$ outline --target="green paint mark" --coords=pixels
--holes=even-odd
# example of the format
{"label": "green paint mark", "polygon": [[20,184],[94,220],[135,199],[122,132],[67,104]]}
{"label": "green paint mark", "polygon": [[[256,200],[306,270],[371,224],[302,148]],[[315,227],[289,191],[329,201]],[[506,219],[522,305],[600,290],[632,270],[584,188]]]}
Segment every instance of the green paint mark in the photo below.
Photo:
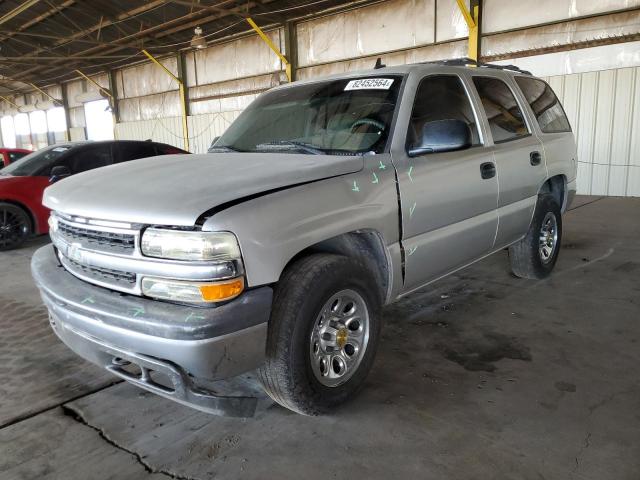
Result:
{"label": "green paint mark", "polygon": [[413,247],[411,247],[408,251],[408,256],[411,256],[417,249],[417,247],[415,246]]}
{"label": "green paint mark", "polygon": [[408,173],[407,173],[411,182],[413,182],[412,173],[413,167],[412,165],[409,169]]}
{"label": "green paint mark", "polygon": [[95,301],[92,296],[88,296],[90,297],[87,297],[83,300],[82,300],[81,304],[85,304],[89,303],[91,304],[95,304]]}
{"label": "green paint mark", "polygon": [[416,202],[415,201],[411,208],[409,210],[409,214],[410,218],[411,218],[415,210],[416,206]]}
{"label": "green paint mark", "polygon": [[381,170],[385,170],[386,168],[386,164],[385,166],[381,160],[379,163],[379,167],[377,167]]}
{"label": "green paint mark", "polygon": [[196,320],[201,320],[205,318],[205,317],[201,315],[195,314],[192,312],[190,312],[188,316],[185,319],[185,321]]}
{"label": "green paint mark", "polygon": [[144,314],[145,312],[144,308],[140,307],[134,307],[129,309],[133,317],[137,317],[140,315]]}
{"label": "green paint mark", "polygon": [[376,184],[379,183],[379,180],[375,172],[372,172],[373,177],[372,184]]}
{"label": "green paint mark", "polygon": [[356,181],[354,181],[353,184],[352,191],[357,192],[361,191],[360,190],[358,186]]}

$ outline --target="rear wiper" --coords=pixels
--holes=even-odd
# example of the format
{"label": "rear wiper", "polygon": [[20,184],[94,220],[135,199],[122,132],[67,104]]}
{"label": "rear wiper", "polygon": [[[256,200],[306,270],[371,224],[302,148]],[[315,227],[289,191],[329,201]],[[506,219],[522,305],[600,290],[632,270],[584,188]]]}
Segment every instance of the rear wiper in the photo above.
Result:
{"label": "rear wiper", "polygon": [[276,141],[268,142],[256,145],[256,150],[282,150],[284,147],[288,149],[292,149],[303,150],[309,153],[320,155],[326,153],[327,151],[313,145],[302,142],[286,140],[280,140]]}

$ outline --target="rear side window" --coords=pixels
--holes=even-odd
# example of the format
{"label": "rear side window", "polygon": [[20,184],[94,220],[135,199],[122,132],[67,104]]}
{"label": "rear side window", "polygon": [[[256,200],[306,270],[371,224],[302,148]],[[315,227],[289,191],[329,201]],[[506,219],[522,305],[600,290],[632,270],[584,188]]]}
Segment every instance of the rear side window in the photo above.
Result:
{"label": "rear side window", "polygon": [[69,168],[73,174],[78,173],[109,165],[111,164],[111,143],[102,144],[83,148],[79,151],[72,154],[68,161]]}
{"label": "rear side window", "polygon": [[428,122],[450,119],[462,120],[469,126],[472,134],[472,145],[478,145],[480,141],[473,111],[469,98],[459,77],[452,75],[437,75],[425,77],[421,82],[417,91],[407,137],[407,147],[418,144],[421,137],[423,126]]}
{"label": "rear side window", "polygon": [[150,142],[124,142],[117,145],[119,152],[115,160],[116,163],[128,161],[143,158],[157,156],[155,145]]}
{"label": "rear side window", "polygon": [[488,121],[494,142],[499,143],[515,139],[529,134],[522,112],[513,93],[506,83],[501,80],[495,78],[474,76],[473,81],[482,102]]}
{"label": "rear side window", "polygon": [[555,94],[549,85],[542,81],[537,79],[525,77],[515,77],[516,82],[522,91],[525,97],[536,117],[541,130],[543,133],[571,132],[571,128],[563,108]]}
{"label": "rear side window", "polygon": [[9,162],[11,163],[27,155],[29,153],[23,152],[10,152],[8,153],[9,157]]}

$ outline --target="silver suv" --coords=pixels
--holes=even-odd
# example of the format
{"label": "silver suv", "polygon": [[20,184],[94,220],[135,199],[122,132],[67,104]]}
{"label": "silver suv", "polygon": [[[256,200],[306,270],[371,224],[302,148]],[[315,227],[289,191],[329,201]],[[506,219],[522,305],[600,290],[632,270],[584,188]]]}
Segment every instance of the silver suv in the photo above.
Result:
{"label": "silver suv", "polygon": [[278,403],[303,415],[327,412],[356,393],[371,368],[380,336],[381,307],[501,249],[508,248],[512,271],[521,278],[543,278],[551,273],[559,254],[563,215],[576,191],[576,144],[563,108],[547,83],[513,67],[442,62],[377,69],[288,84],[264,93],[245,110],[207,154],[166,156],[98,169],[62,181],[46,189],[44,204],[53,210],[50,220],[52,244],[38,250],[31,266],[56,333],[73,351],[139,386],[207,412],[243,416],[255,411],[256,398],[221,396],[214,382],[256,370],[265,391]]}

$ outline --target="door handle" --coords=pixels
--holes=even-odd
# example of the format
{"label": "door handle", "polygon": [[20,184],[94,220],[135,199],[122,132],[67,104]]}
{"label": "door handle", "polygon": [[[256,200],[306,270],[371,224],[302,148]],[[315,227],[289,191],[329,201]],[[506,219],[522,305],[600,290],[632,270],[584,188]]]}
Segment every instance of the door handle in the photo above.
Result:
{"label": "door handle", "polygon": [[534,151],[530,153],[530,163],[533,167],[534,166],[540,165],[542,158],[542,157],[539,151]]}
{"label": "door handle", "polygon": [[492,162],[485,162],[480,165],[481,178],[485,179],[489,179],[495,177],[496,173],[496,168],[494,163]]}

